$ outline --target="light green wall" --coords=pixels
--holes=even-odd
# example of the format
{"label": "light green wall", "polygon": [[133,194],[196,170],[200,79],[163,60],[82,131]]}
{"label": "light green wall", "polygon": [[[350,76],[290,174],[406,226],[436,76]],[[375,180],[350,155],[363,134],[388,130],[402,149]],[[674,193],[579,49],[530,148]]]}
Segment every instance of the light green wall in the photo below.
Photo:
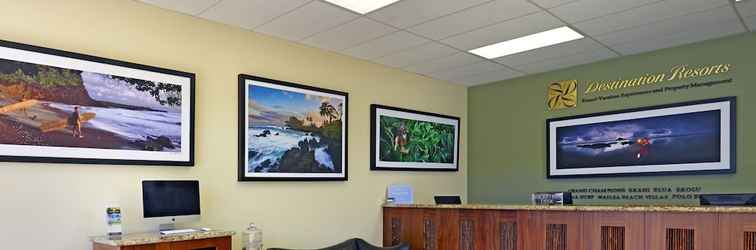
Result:
{"label": "light green wall", "polygon": [[[704,193],[735,192],[756,192],[756,134],[752,131],[756,124],[756,99],[751,98],[756,92],[756,32],[732,37],[627,57],[531,76],[474,87],[469,90],[468,105],[469,124],[468,157],[469,161],[468,184],[468,196],[471,203],[529,203],[531,192],[544,191],[564,191],[572,188],[701,186]],[[737,173],[732,175],[635,177],[546,180],[546,145],[545,120],[550,118],[665,104],[719,97],[737,95]],[[727,74],[707,78],[712,79],[733,78],[733,83],[712,87],[697,88],[678,92],[648,95],[587,103],[579,103],[577,108],[550,112],[546,106],[547,83],[562,80],[580,80],[579,90],[582,99],[586,80],[629,78],[651,72],[663,72],[678,64],[703,65],[728,63],[735,65],[733,70]],[[643,90],[694,82],[698,80],[687,80],[666,83],[638,89]],[[684,203],[692,201],[665,201],[662,203]],[[590,203],[627,203],[611,201]],[[628,90],[607,92],[608,93],[622,93]]]}

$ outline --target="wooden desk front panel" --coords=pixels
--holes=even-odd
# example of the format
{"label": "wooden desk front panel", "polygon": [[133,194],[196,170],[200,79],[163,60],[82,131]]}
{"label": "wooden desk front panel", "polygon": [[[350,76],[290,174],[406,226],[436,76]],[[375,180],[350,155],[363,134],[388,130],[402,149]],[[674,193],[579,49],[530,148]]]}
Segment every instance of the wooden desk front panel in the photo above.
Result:
{"label": "wooden desk front panel", "polygon": [[587,212],[582,215],[583,221],[582,228],[582,243],[585,250],[627,250],[644,249],[645,239],[645,217],[643,213],[618,212]]}
{"label": "wooden desk front panel", "polygon": [[520,223],[524,224],[522,238],[523,244],[522,249],[535,250],[582,250],[581,243],[582,216],[580,213],[568,212],[552,212],[530,211],[522,211],[520,217]]}
{"label": "wooden desk front panel", "polygon": [[143,245],[135,246],[129,246],[121,248],[123,250],[173,250],[171,244],[167,243],[162,243],[160,244]]}
{"label": "wooden desk front panel", "polygon": [[[436,210],[426,209],[390,209],[384,208],[384,222],[383,227],[384,241],[384,245],[391,246],[403,243],[408,243],[412,249],[426,249],[426,230],[425,221],[435,224],[439,221]],[[428,245],[434,245],[433,241],[429,241]]]}
{"label": "wooden desk front panel", "polygon": [[430,208],[384,208],[384,245],[389,246],[405,242],[410,243],[413,250],[641,250],[756,250],[756,214],[673,212],[594,212],[563,211],[505,210]]}
{"label": "wooden desk front panel", "polygon": [[721,249],[740,250],[756,250],[756,215],[748,214],[727,214],[719,216],[719,236]]}
{"label": "wooden desk front panel", "polygon": [[718,246],[717,236],[718,224],[718,214],[694,213],[647,213],[645,216],[647,246],[646,249],[651,250],[702,250],[725,249]]}
{"label": "wooden desk front panel", "polygon": [[93,250],[231,250],[231,236],[226,237],[192,240],[160,243],[119,247],[99,244],[95,243],[93,246]]}
{"label": "wooden desk front panel", "polygon": [[231,237],[224,237],[222,238],[216,238],[197,240],[185,241],[175,242],[171,244],[171,250],[231,250]]}

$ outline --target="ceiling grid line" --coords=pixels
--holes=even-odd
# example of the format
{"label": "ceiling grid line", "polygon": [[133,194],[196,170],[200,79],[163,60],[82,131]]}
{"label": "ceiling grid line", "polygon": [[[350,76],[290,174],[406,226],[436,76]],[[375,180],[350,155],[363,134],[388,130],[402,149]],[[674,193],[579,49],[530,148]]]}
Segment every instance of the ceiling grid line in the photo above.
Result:
{"label": "ceiling grid line", "polygon": [[[711,8],[693,12],[691,12],[681,15],[662,19],[645,24],[625,27],[614,31],[602,33],[597,36],[603,36],[621,32],[629,30],[638,29],[636,28],[663,23],[674,19],[708,12],[716,9],[725,7],[727,5],[719,5]],[[628,44],[635,42],[635,40],[626,41],[619,43],[615,43],[611,45],[616,46],[620,46]],[[742,20],[739,20],[740,24],[744,26],[744,31],[749,31],[748,27]],[[735,13],[737,14],[737,10]]]}
{"label": "ceiling grid line", "polygon": [[[430,41],[438,43],[444,46],[448,47],[461,53],[465,53],[469,55],[474,56],[493,63],[504,66],[506,69],[522,74],[526,74],[526,72],[523,72],[508,65],[486,58],[473,54],[468,51],[462,50],[439,40],[433,39],[420,34],[418,34],[406,29],[411,27],[415,27],[416,25],[413,25],[406,28],[401,28],[381,21],[367,15],[363,16],[369,19],[383,24],[396,29],[398,31],[384,35],[387,36],[393,34],[397,32],[406,32]],[[405,52],[418,46],[413,46],[413,47],[402,49],[386,55],[373,59],[373,60],[382,58],[388,56],[395,55],[399,53]],[[479,62],[467,64],[456,66],[458,68],[471,65]],[[365,44],[373,40],[371,40],[363,43],[359,45],[351,47],[353,48],[358,47]],[[440,16],[439,18],[454,14],[453,12],[449,14]],[[466,33],[470,32],[475,30],[471,30],[466,32],[460,33],[460,35]],[[489,3],[496,0],[491,0],[493,1],[488,1],[483,4]],[[444,58],[446,56],[442,56],[436,59]],[[380,39],[380,36],[379,38],[372,39],[375,40]],[[408,65],[404,67],[412,66],[413,65]],[[427,75],[419,73],[419,74],[427,76]],[[483,5],[479,4],[478,6]],[[421,23],[417,25],[423,24]],[[434,77],[428,76],[432,78]]]}
{"label": "ceiling grid line", "polygon": [[[420,35],[407,29],[418,26],[441,18],[462,12],[486,4],[496,1],[497,0],[488,0],[488,1],[460,10],[444,15],[439,16],[419,23],[414,25],[409,26],[405,28],[401,28],[376,19],[368,15],[370,13],[361,16],[361,17],[377,22],[395,29],[397,29],[397,31],[390,33],[384,35],[373,39],[376,40],[400,31],[405,31],[431,41],[436,41],[435,39],[431,39]],[[345,50],[361,46],[369,42],[373,40],[368,41],[365,41],[351,47],[344,49]],[[398,3],[400,0],[389,5],[383,7],[375,11],[377,11]],[[344,7],[338,6],[342,8]],[[321,0],[319,1],[325,1]]]}
{"label": "ceiling grid line", "polygon": [[605,44],[592,36],[589,35],[576,27],[572,24],[566,21],[562,18],[556,15],[548,9],[543,7],[532,0],[525,0],[527,1],[539,8],[543,11],[554,17],[571,29],[572,29],[585,37],[595,42],[609,50],[614,53],[618,56],[622,56],[623,54]]}
{"label": "ceiling grid line", "polygon": [[[254,0],[138,0],[143,2],[206,19],[220,22],[302,44],[425,76],[458,84],[473,85],[519,77],[634,54],[751,31],[755,28],[750,0],[739,2],[735,0],[622,0],[616,4],[602,0],[407,0],[395,1],[365,14],[326,0],[278,0],[274,1]],[[474,48],[507,41],[557,27],[569,27],[585,38],[490,59],[470,52]],[[698,32],[692,28],[700,26],[705,30]]]}
{"label": "ceiling grid line", "polygon": [[591,21],[597,19],[604,18],[613,15],[633,10],[652,5],[666,1],[668,0],[658,0],[656,1],[650,2],[635,6],[629,8],[616,11],[602,15],[574,22],[576,24]]}
{"label": "ceiling grid line", "polygon": [[[710,11],[727,5],[729,4],[723,4],[721,5],[717,5],[707,9],[691,12],[686,13],[681,15],[668,17],[653,21],[648,23],[630,26],[625,27],[615,30],[608,32],[600,33],[595,36],[601,36],[614,33],[620,32],[637,28],[651,25],[660,23],[674,19],[691,15],[693,15]],[[747,27],[746,30],[748,30]]]}
{"label": "ceiling grid line", "polygon": [[251,28],[251,30],[256,30],[261,27],[268,24],[273,22],[280,18],[289,14],[304,7],[305,6],[311,3],[316,0],[309,0],[304,3],[292,9],[282,13],[283,14],[278,15],[273,18]]}
{"label": "ceiling grid line", "polygon": [[736,15],[740,22],[743,26],[746,31],[753,31],[747,24],[745,20],[736,5],[737,3],[733,0],[728,0],[728,1],[730,5],[733,9]]}
{"label": "ceiling grid line", "polygon": [[204,14],[209,10],[215,7],[225,0],[217,0],[216,2],[205,8],[196,14],[195,16],[200,16]]}
{"label": "ceiling grid line", "polygon": [[300,39],[299,41],[304,41],[315,36],[319,35],[319,34],[331,31],[337,29],[342,26],[356,21],[363,17],[361,16],[358,15],[358,16],[345,22],[333,26],[306,36]]}

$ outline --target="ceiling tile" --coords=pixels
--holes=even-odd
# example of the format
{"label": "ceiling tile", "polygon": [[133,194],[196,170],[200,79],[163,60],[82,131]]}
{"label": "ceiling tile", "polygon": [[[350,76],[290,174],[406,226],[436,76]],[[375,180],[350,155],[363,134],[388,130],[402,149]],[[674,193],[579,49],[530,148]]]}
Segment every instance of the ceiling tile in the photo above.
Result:
{"label": "ceiling tile", "polygon": [[264,0],[224,0],[201,14],[200,17],[231,25],[238,26],[247,29],[252,29],[286,13],[309,2],[311,0],[277,0],[275,4],[270,4]]}
{"label": "ceiling tile", "polygon": [[440,40],[455,35],[498,22],[519,17],[539,11],[540,9],[534,5],[524,0],[495,0],[495,1],[449,15],[412,27],[408,28],[408,30],[432,39]]}
{"label": "ceiling tile", "polygon": [[696,29],[685,32],[671,33],[664,35],[660,35],[652,38],[642,39],[616,46],[610,46],[625,55],[635,54],[688,44],[727,36],[745,32],[741,22],[738,20],[721,23],[714,23],[703,25],[699,25]]}
{"label": "ceiling tile", "polygon": [[484,59],[465,52],[459,52],[459,53],[449,56],[431,60],[425,62],[421,64],[411,65],[407,67],[404,67],[404,69],[409,71],[427,75],[431,73],[471,64],[482,61],[484,61]]}
{"label": "ceiling tile", "polygon": [[507,67],[493,62],[487,61],[482,61],[472,64],[432,73],[429,74],[430,76],[438,79],[447,80],[453,80],[460,79],[464,77],[483,73],[487,72],[503,70]]}
{"label": "ceiling tile", "polygon": [[576,23],[575,26],[582,31],[589,35],[595,36],[623,29],[634,27],[651,23],[674,17],[710,9],[729,4],[726,0],[668,0],[653,4],[646,5],[623,12],[594,19],[583,22]]}
{"label": "ceiling tile", "polygon": [[577,1],[579,0],[534,0],[532,1],[542,7],[546,8],[550,8],[562,5],[568,3]]}
{"label": "ceiling tile", "polygon": [[303,43],[316,47],[334,51],[340,51],[377,38],[396,31],[397,29],[381,23],[372,20],[367,18],[360,18],[348,23],[315,35],[302,40]]}
{"label": "ceiling tile", "polygon": [[464,50],[469,50],[488,45],[540,32],[559,27],[564,25],[560,20],[545,12],[540,12],[500,23],[499,23],[448,38],[443,40],[443,42],[459,49]]}
{"label": "ceiling tile", "polygon": [[421,45],[393,54],[376,59],[375,62],[394,67],[399,67],[399,68],[414,64],[423,63],[426,61],[451,55],[457,53],[458,51],[445,45],[435,42],[431,42],[426,44]]}
{"label": "ceiling tile", "polygon": [[630,1],[590,0],[578,0],[580,1],[571,2],[554,8],[549,10],[555,15],[565,21],[571,23],[586,20],[611,14],[648,4],[663,1],[661,0],[636,0]]}
{"label": "ceiling tile", "polygon": [[387,55],[428,42],[430,41],[405,31],[399,31],[374,40],[369,41],[360,45],[344,50],[343,53],[359,58],[371,60]]}
{"label": "ceiling tile", "polygon": [[405,28],[436,18],[467,8],[490,1],[491,0],[447,0],[443,1],[435,0],[403,0],[369,14],[370,17],[382,22],[401,28]]}
{"label": "ceiling tile", "polygon": [[158,6],[159,7],[192,15],[196,15],[217,3],[220,0],[139,0],[142,2]]}
{"label": "ceiling tile", "polygon": [[307,37],[340,25],[348,22],[359,17],[354,13],[338,7],[318,1],[313,1],[305,5],[255,29],[256,31],[294,41],[299,41]]}
{"label": "ceiling tile", "polygon": [[522,76],[525,74],[509,69],[504,69],[502,70],[486,72],[479,74],[471,75],[463,77],[462,78],[453,80],[453,81],[462,83],[466,85],[471,86],[494,82],[501,81],[518,77]]}
{"label": "ceiling tile", "polygon": [[640,40],[646,40],[665,36],[669,34],[678,33],[695,32],[701,29],[700,27],[709,27],[717,23],[732,22],[739,21],[731,6],[725,5],[720,7],[701,12],[676,17],[647,25],[631,28],[594,37],[605,44],[611,46],[623,44]]}
{"label": "ceiling tile", "polygon": [[540,61],[557,58],[569,55],[573,55],[595,50],[606,49],[602,45],[590,39],[581,39],[573,41],[534,50],[498,58],[494,61],[507,65],[520,65],[534,63]]}
{"label": "ceiling tile", "polygon": [[546,72],[559,69],[595,62],[612,58],[618,56],[613,52],[605,48],[583,53],[571,55],[563,57],[527,64],[513,66],[513,68],[532,74]]}
{"label": "ceiling tile", "polygon": [[745,19],[746,24],[748,25],[750,30],[752,31],[756,31],[756,15],[746,18]]}
{"label": "ceiling tile", "polygon": [[752,0],[746,0],[746,1],[735,3],[735,5],[738,9],[740,13],[743,17],[749,17],[756,16],[756,1]]}

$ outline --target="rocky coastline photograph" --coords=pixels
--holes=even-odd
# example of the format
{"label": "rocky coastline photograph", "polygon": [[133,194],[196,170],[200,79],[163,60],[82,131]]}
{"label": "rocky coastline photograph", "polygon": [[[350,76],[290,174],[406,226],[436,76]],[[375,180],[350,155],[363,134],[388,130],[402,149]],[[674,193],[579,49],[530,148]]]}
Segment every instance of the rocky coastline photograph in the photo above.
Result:
{"label": "rocky coastline photograph", "polygon": [[178,84],[166,83],[64,68],[4,59],[0,59],[0,141],[1,145],[18,145],[40,147],[56,147],[148,151],[181,152],[182,122],[181,118],[182,86]]}
{"label": "rocky coastline photograph", "polygon": [[344,138],[345,110],[345,98],[331,94],[261,83],[256,82],[246,86],[247,101],[246,128],[246,162],[244,170],[246,177],[270,177],[279,174],[308,174],[319,177],[338,176],[345,174],[343,150],[345,146]]}

